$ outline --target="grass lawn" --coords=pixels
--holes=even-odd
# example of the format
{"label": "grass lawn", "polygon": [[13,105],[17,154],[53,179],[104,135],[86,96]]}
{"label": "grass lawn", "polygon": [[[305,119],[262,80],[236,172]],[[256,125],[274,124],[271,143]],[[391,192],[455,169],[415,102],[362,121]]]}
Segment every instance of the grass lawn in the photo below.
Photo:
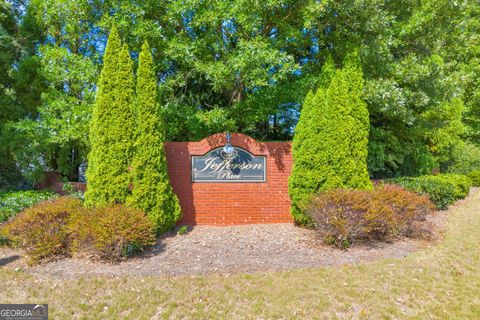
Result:
{"label": "grass lawn", "polygon": [[433,247],[399,260],[384,260],[367,264],[263,274],[239,275],[217,275],[182,277],[143,277],[135,276],[120,278],[83,278],[72,280],[53,278],[40,278],[26,272],[0,269],[0,303],[48,303],[52,319],[86,318],[90,319],[225,318],[303,318],[378,319],[480,319],[480,189],[475,189],[469,198],[451,211],[448,232],[444,241]]}

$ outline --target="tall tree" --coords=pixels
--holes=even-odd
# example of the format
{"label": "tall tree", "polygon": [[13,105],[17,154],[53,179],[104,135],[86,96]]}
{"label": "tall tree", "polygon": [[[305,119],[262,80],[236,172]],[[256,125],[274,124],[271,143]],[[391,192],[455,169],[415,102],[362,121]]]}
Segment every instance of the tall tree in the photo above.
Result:
{"label": "tall tree", "polygon": [[[465,27],[465,11],[471,1],[455,2],[445,0],[433,1],[409,2],[407,5],[396,3],[383,7],[384,19],[378,20],[373,16],[364,21],[369,24],[383,23],[387,26],[362,38],[362,57],[366,80],[366,100],[369,106],[372,127],[369,148],[369,169],[374,177],[385,177],[397,175],[414,175],[431,173],[432,169],[440,167],[450,151],[452,142],[461,138],[462,128],[457,126],[455,131],[448,123],[461,111],[462,105],[454,100],[464,91],[464,76],[459,68],[464,58],[457,54],[465,44],[464,38],[468,36]],[[365,34],[368,29],[366,24],[358,34]]]}
{"label": "tall tree", "polygon": [[467,134],[469,139],[478,146],[480,146],[480,42],[479,38],[480,30],[480,7],[477,1],[468,1],[469,5],[464,12],[465,19],[462,24],[464,26],[461,31],[457,29],[456,37],[462,39],[463,46],[459,46],[459,51],[458,56],[462,58],[457,60],[462,61],[461,65],[462,73],[465,84],[465,88],[463,98],[466,109],[465,115],[465,121],[468,126],[468,130]]}
{"label": "tall tree", "polygon": [[[450,152],[449,143],[465,137],[446,125],[452,116],[444,112],[447,108],[456,115],[459,110],[447,106],[461,106],[454,99],[461,97],[465,109],[462,120],[468,127],[465,135],[473,142],[478,144],[480,128],[479,96],[478,1],[427,0],[406,2],[373,0],[359,1],[268,0],[264,1],[241,0],[187,1],[173,0],[168,2],[129,0],[103,1],[80,0],[75,1],[37,0],[27,2],[8,0],[1,3],[10,13],[2,16],[7,33],[0,41],[12,42],[18,51],[2,45],[2,57],[10,56],[0,68],[8,68],[6,85],[10,107],[3,105],[6,114],[17,116],[11,122],[23,117],[35,121],[41,117],[37,109],[55,103],[58,96],[41,94],[53,90],[48,75],[44,74],[42,51],[49,46],[100,66],[109,27],[116,23],[136,59],[141,46],[140,39],[147,39],[152,48],[161,98],[161,112],[165,122],[167,140],[196,140],[212,133],[227,129],[249,134],[259,139],[289,140],[299,116],[300,107],[308,91],[319,86],[318,74],[330,53],[338,64],[352,47],[359,47],[366,82],[365,99],[369,108],[371,123],[368,164],[372,176],[380,178],[403,174],[413,175],[428,172],[442,164]],[[56,153],[66,154],[69,148],[34,151],[30,158],[56,157]],[[33,145],[38,142],[3,135],[6,141],[18,141]],[[80,70],[81,65],[63,65],[64,71]],[[95,72],[95,81],[85,78],[86,86],[96,83],[99,72]],[[55,88],[69,96],[68,85]]]}
{"label": "tall tree", "polygon": [[[94,101],[94,87],[97,69],[91,60],[85,59],[80,55],[71,53],[67,49],[46,45],[40,48],[41,73],[49,85],[41,95],[40,104],[34,117],[26,117],[10,127],[16,131],[10,138],[10,143],[15,145],[14,152],[17,160],[22,166],[26,175],[32,180],[43,175],[44,171],[55,171],[60,173],[71,181],[76,181],[78,177],[78,167],[85,162],[89,144],[88,137],[88,128]],[[24,141],[30,141],[26,145]]]}
{"label": "tall tree", "polygon": [[157,100],[157,85],[153,61],[148,43],[144,42],[140,53],[137,74],[135,109],[136,119],[136,135],[132,165],[133,175],[133,190],[128,202],[133,206],[144,210],[157,227],[157,232],[161,233],[173,227],[181,215],[178,199],[174,193],[170,184],[167,168],[167,163],[163,144],[165,140],[165,130],[163,122],[159,114],[159,106]]}
{"label": "tall tree", "polygon": [[12,90],[13,79],[12,78],[12,67],[19,57],[18,30],[18,24],[12,6],[5,1],[0,4],[0,189],[11,187],[17,187],[21,176],[10,148],[9,148],[7,139],[5,139],[5,127],[8,121],[15,120],[20,116],[14,102],[14,96]]}
{"label": "tall tree", "polygon": [[88,157],[87,179],[89,186],[85,195],[85,201],[87,206],[100,206],[115,202],[124,203],[130,193],[131,177],[129,170],[133,150],[132,146],[134,139],[134,119],[133,114],[134,88],[132,62],[126,44],[122,44],[116,28],[112,27],[105,52],[103,67],[98,84],[97,93],[90,129],[90,138],[91,150]]}
{"label": "tall tree", "polygon": [[198,0],[184,2],[176,0],[165,4],[152,1],[123,1],[112,14],[102,16],[102,23],[107,25],[116,21],[124,32],[131,35],[127,40],[133,49],[139,51],[138,38],[147,39],[152,47],[157,70],[163,80],[161,86],[162,112],[167,130],[167,139],[179,141],[200,139],[210,134],[227,129],[236,130],[261,138],[276,136],[285,139],[290,138],[292,119],[296,121],[295,115],[298,101],[303,99],[308,89],[305,84],[298,82],[302,77],[294,72],[300,70],[300,61],[310,56],[311,35],[304,32],[303,16],[307,0],[289,0],[281,3],[271,0],[259,2],[249,0],[233,1],[218,0],[206,2]]}
{"label": "tall tree", "polygon": [[289,191],[292,202],[292,213],[296,221],[301,224],[308,224],[309,219],[303,212],[312,194],[321,191],[337,188],[372,189],[367,169],[367,152],[369,121],[367,106],[362,97],[364,82],[357,54],[351,54],[345,60],[343,68],[336,70],[332,77],[331,66],[326,64],[321,77],[323,86],[319,87],[314,97],[307,96],[303,109],[307,116],[302,115],[293,140],[293,153],[294,163],[289,182]]}

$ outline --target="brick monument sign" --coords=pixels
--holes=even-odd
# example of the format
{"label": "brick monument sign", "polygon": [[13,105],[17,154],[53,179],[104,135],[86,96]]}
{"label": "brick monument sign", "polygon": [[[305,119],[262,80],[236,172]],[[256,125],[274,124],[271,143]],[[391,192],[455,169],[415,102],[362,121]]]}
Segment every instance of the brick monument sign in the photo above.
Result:
{"label": "brick monument sign", "polygon": [[[290,200],[288,194],[288,180],[292,166],[291,143],[287,142],[259,142],[252,138],[241,134],[232,134],[231,138],[232,156],[227,158],[223,151],[227,142],[226,135],[222,133],[210,136],[198,142],[168,142],[164,144],[168,165],[169,176],[174,191],[178,196],[183,214],[183,218],[177,224],[182,225],[225,225],[293,222],[290,210]],[[47,172],[43,180],[37,184],[37,189],[49,189],[65,195],[63,188],[65,183],[61,181],[61,175],[54,172]],[[85,183],[73,182],[74,189],[85,191],[86,187]]]}
{"label": "brick monument sign", "polygon": [[231,143],[233,150],[232,158],[224,155],[222,150],[227,143],[226,134],[215,134],[197,142],[169,142],[164,145],[167,158],[169,175],[174,192],[178,195],[184,218],[178,224],[224,225],[264,223],[294,222],[290,212],[290,200],[288,194],[288,178],[290,174],[292,165],[291,144],[287,142],[259,142],[250,137],[240,134],[232,134]]}

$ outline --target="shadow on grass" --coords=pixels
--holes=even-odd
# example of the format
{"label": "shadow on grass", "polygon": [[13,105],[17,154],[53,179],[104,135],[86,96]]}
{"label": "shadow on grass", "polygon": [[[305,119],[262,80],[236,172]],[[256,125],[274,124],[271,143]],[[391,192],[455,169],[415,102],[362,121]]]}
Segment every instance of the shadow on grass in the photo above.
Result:
{"label": "shadow on grass", "polygon": [[4,258],[0,258],[0,267],[4,266],[10,263],[19,259],[20,259],[20,256],[18,255],[14,255]]}

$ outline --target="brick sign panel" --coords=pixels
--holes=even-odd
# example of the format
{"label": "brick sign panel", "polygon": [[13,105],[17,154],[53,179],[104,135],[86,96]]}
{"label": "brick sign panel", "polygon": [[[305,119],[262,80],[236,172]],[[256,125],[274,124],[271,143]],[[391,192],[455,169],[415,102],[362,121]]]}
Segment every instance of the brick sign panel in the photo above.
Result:
{"label": "brick sign panel", "polygon": [[[290,211],[290,199],[288,195],[288,178],[290,174],[292,165],[291,144],[287,142],[260,142],[250,137],[240,134],[231,134],[231,145],[239,152],[244,151],[253,157],[259,160],[263,158],[265,165],[265,181],[252,180],[233,183],[225,183],[225,179],[218,182],[216,177],[207,177],[212,180],[199,182],[193,171],[195,168],[202,169],[202,163],[193,164],[194,159],[200,160],[224,147],[227,141],[224,133],[210,136],[198,142],[169,142],[164,145],[168,163],[168,172],[173,189],[179,199],[183,217],[177,224],[182,225],[228,225],[288,222],[294,223]],[[259,167],[243,167],[243,170],[257,170]],[[230,166],[228,170],[239,170]],[[213,170],[218,169],[216,161]],[[256,179],[261,179],[255,172]]]}

